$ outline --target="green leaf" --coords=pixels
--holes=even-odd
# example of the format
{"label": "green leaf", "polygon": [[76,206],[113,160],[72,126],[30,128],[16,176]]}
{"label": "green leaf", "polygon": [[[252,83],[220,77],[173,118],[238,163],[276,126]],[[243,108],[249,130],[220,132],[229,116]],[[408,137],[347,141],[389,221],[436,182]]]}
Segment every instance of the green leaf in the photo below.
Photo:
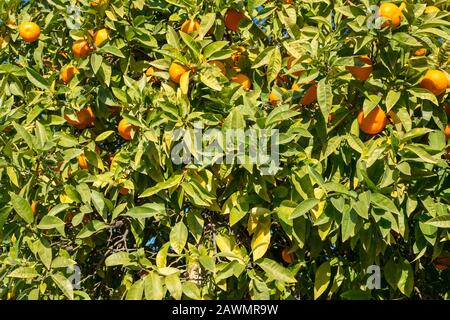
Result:
{"label": "green leaf", "polygon": [[144,288],[145,296],[146,300],[161,300],[164,298],[164,294],[163,285],[161,278],[156,272],[150,272],[144,279]]}
{"label": "green leaf", "polygon": [[104,222],[97,220],[93,220],[95,221],[91,221],[86,225],[80,231],[77,236],[77,238],[82,239],[87,238],[96,233],[108,227],[107,226]]}
{"label": "green leaf", "polygon": [[30,68],[26,68],[26,75],[29,81],[37,87],[44,90],[49,90],[50,85],[48,80],[44,78],[37,72],[34,69]]}
{"label": "green leaf", "polygon": [[310,198],[311,199],[307,199],[302,202],[295,208],[290,217],[290,219],[294,219],[304,215],[312,209],[319,204],[320,201],[318,199]]}
{"label": "green leaf", "polygon": [[162,182],[158,183],[154,186],[145,190],[139,197],[142,198],[149,197],[155,194],[156,194],[162,190],[164,190],[172,188],[176,186],[179,186],[184,176],[180,174],[176,174],[167,180]]}
{"label": "green leaf", "polygon": [[63,293],[69,300],[73,300],[74,299],[73,286],[71,282],[63,275],[60,273],[56,273],[58,274],[52,274],[51,277],[55,283]]}
{"label": "green leaf", "polygon": [[275,261],[270,259],[265,258],[261,261],[257,263],[266,273],[270,278],[284,282],[289,283],[296,283],[297,281],[295,278],[288,269],[285,268]]}
{"label": "green leaf", "polygon": [[314,287],[314,298],[315,300],[319,298],[326,290],[327,289],[330,282],[331,277],[331,273],[330,262],[326,261],[318,268],[315,274]]}
{"label": "green leaf", "polygon": [[180,221],[173,227],[170,233],[170,243],[173,249],[177,254],[181,254],[182,253],[187,241],[188,237],[188,232],[187,228],[184,223]]}
{"label": "green leaf", "polygon": [[31,267],[19,267],[8,274],[8,277],[15,278],[28,279],[32,279],[38,276],[40,276],[39,275],[35,269]]}
{"label": "green leaf", "polygon": [[182,292],[183,288],[178,274],[174,274],[167,276],[165,279],[165,284],[172,297],[176,300],[180,300],[182,296]]}
{"label": "green leaf", "polygon": [[128,291],[126,296],[126,300],[141,300],[144,292],[144,281],[142,278],[134,283]]}
{"label": "green leaf", "polygon": [[18,195],[12,192],[8,192],[11,198],[11,203],[13,208],[19,216],[29,224],[31,224],[34,220],[33,213],[30,205],[25,199]]}
{"label": "green leaf", "polygon": [[108,267],[122,265],[129,265],[131,262],[130,257],[128,252],[117,252],[109,256],[105,259],[105,265]]}
{"label": "green leaf", "polygon": [[164,214],[165,212],[165,208],[164,204],[160,203],[148,203],[138,207],[131,208],[126,214],[123,215],[138,219],[149,218],[153,217],[160,214]]}
{"label": "green leaf", "polygon": [[183,294],[187,296],[189,298],[195,300],[200,300],[201,298],[200,290],[199,289],[193,282],[187,281],[182,284],[182,288]]}
{"label": "green leaf", "polygon": [[327,82],[325,78],[318,82],[317,95],[317,100],[322,113],[324,119],[327,119],[329,114],[330,113],[332,108],[333,96],[332,89],[331,85]]}
{"label": "green leaf", "polygon": [[371,196],[371,203],[375,206],[379,208],[399,215],[399,212],[393,201],[387,197],[379,193],[372,193]]}
{"label": "green leaf", "polygon": [[425,224],[431,225],[440,228],[450,228],[450,215],[440,215],[442,216],[438,216],[425,222]]}

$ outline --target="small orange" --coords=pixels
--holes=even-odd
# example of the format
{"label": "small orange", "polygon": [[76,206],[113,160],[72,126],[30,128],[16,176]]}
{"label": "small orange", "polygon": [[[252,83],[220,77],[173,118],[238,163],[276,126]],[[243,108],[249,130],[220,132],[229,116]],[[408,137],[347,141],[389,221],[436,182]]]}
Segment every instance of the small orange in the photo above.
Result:
{"label": "small orange", "polygon": [[82,155],[79,155],[77,159],[78,161],[79,168],[83,170],[87,170],[89,167],[87,160],[87,159],[84,154],[80,154]]}
{"label": "small orange", "polygon": [[214,60],[216,61],[209,61],[208,64],[213,65],[217,67],[221,70],[222,74],[226,75],[226,68],[224,64],[220,61]]}
{"label": "small orange", "polygon": [[133,139],[132,138],[131,133],[132,129],[137,133],[139,130],[139,128],[129,123],[128,122],[126,119],[122,119],[119,123],[118,128],[118,132],[121,137],[125,140],[129,141]]}
{"label": "small orange", "polygon": [[276,92],[272,91],[269,95],[269,102],[273,105],[277,105],[280,101],[280,97]]}
{"label": "small orange", "polygon": [[316,84],[312,84],[314,85],[310,86],[300,101],[300,105],[303,106],[305,106],[313,103],[317,101],[317,86]]}
{"label": "small orange", "polygon": [[[287,67],[287,68],[289,71],[292,67],[295,60],[295,58],[291,56],[291,57],[288,58]],[[301,69],[300,71],[297,71],[291,74],[298,79],[302,73]]]}
{"label": "small orange", "polygon": [[358,115],[358,123],[361,130],[367,134],[374,135],[380,133],[385,127],[387,123],[387,118],[385,112],[378,106],[367,115],[365,117],[362,109]]}
{"label": "small orange", "polygon": [[225,15],[225,26],[229,29],[236,32],[238,29],[239,23],[244,20],[246,20],[246,18],[245,14],[236,10],[232,9],[228,9],[228,10]]}
{"label": "small orange", "polygon": [[108,40],[109,36],[109,32],[108,29],[104,28],[103,28],[96,31],[93,38],[96,47],[100,47],[104,42]]}
{"label": "small orange", "polygon": [[64,83],[65,84],[69,83],[71,81],[75,74],[79,73],[79,69],[77,67],[73,66],[66,66],[61,72],[60,77],[61,79]]}
{"label": "small orange", "polygon": [[449,140],[450,138],[450,124],[447,124],[444,130],[444,133],[446,137],[446,140]]}
{"label": "small orange", "polygon": [[180,83],[180,79],[183,74],[189,70],[186,66],[179,64],[173,61],[169,69],[169,71],[170,79],[174,82],[178,84]]}
{"label": "small orange", "polygon": [[400,25],[402,17],[402,12],[398,6],[392,3],[383,3],[380,5],[379,12],[380,16],[385,18],[389,21],[386,21],[383,25],[383,27],[388,27],[391,23],[394,30],[396,28]]}
{"label": "small orange", "polygon": [[441,10],[435,6],[427,6],[424,11],[425,14],[429,14],[438,12]]}
{"label": "small orange", "polygon": [[129,193],[129,189],[124,187],[123,187],[119,189],[119,193],[122,195],[128,195]]}
{"label": "small orange", "polygon": [[195,19],[189,19],[185,21],[184,22],[181,27],[181,31],[185,33],[190,33],[194,32],[198,30],[200,26],[200,24],[199,20]]}
{"label": "small orange", "polygon": [[440,256],[442,257],[437,257],[437,258],[433,260],[433,264],[434,264],[436,269],[441,270],[445,270],[449,268],[450,266],[450,258],[448,257],[444,257]]}
{"label": "small orange", "polygon": [[25,42],[32,42],[36,41],[39,37],[41,31],[39,25],[33,22],[22,22],[19,26],[19,34]]}
{"label": "small orange", "polygon": [[250,79],[247,75],[239,73],[232,77],[231,80],[232,82],[239,83],[242,87],[243,89],[247,91],[251,88],[252,84],[251,80]]}
{"label": "small orange", "polygon": [[151,65],[146,71],[146,73],[145,73],[147,77],[151,77],[155,71],[155,70]]}
{"label": "small orange", "polygon": [[88,42],[85,40],[78,40],[74,42],[72,46],[72,51],[73,53],[76,58],[83,58],[87,57],[91,52],[91,49]]}
{"label": "small orange", "polygon": [[66,115],[64,117],[69,124],[79,129],[83,129],[90,125],[94,125],[93,124],[95,120],[95,116],[90,106],[82,109],[76,113],[76,116],[77,120],[73,120]]}
{"label": "small orange", "polygon": [[414,54],[416,56],[422,56],[426,54],[427,50],[425,48],[421,48],[421,49],[416,50]]}
{"label": "small orange", "polygon": [[446,75],[443,71],[437,70],[428,70],[424,76],[420,84],[421,87],[426,89],[430,91],[435,95],[438,96],[445,92],[447,88],[448,82],[447,76]]}
{"label": "small orange", "polygon": [[290,255],[288,248],[284,248],[282,251],[282,258],[285,263],[290,264],[292,263],[294,259],[292,255],[291,253]]}
{"label": "small orange", "polygon": [[347,66],[346,68],[357,80],[361,81],[365,81],[369,79],[371,74],[372,74],[373,68],[372,64],[373,64],[369,57],[366,55],[356,58],[366,66]]}
{"label": "small orange", "polygon": [[35,200],[33,200],[31,206],[32,212],[34,216],[36,216],[38,212],[38,210],[39,202]]}

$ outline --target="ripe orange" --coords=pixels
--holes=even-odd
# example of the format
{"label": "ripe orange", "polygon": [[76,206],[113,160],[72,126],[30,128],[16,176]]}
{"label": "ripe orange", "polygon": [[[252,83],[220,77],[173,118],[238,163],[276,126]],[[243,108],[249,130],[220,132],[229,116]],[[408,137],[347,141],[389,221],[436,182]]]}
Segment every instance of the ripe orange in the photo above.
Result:
{"label": "ripe orange", "polygon": [[269,102],[273,105],[277,105],[280,101],[280,96],[276,93],[273,91],[269,94]]}
{"label": "ripe orange", "polygon": [[442,257],[437,257],[437,258],[433,260],[433,264],[434,264],[436,269],[441,270],[445,270],[449,268],[450,266],[450,258],[448,257],[444,257],[440,256]]}
{"label": "ripe orange", "polygon": [[69,83],[71,81],[75,74],[79,73],[79,69],[77,67],[73,66],[66,66],[61,72],[60,77],[61,79],[64,83],[65,84]]}
{"label": "ripe orange", "polygon": [[36,41],[39,37],[41,31],[39,25],[33,22],[22,22],[19,26],[19,34],[25,42],[32,42]]}
{"label": "ripe orange", "polygon": [[421,49],[416,50],[414,54],[416,56],[422,56],[426,54],[427,50],[425,48],[421,48]]}
{"label": "ripe orange", "polygon": [[385,112],[378,106],[367,115],[365,117],[362,109],[358,115],[358,123],[361,130],[367,134],[374,135],[380,133],[385,127],[387,123],[387,118]]}
{"label": "ripe orange", "polygon": [[147,77],[151,77],[155,71],[155,70],[151,65],[146,71],[146,73],[145,73]]}
{"label": "ripe orange", "polygon": [[228,9],[228,10],[225,15],[225,26],[229,29],[236,32],[238,29],[239,23],[244,20],[246,20],[246,18],[245,14],[236,10],[232,9]]}
{"label": "ripe orange", "polygon": [[220,61],[215,60],[213,61],[209,61],[208,64],[216,66],[221,70],[222,74],[226,75],[226,68],[224,64]]}
{"label": "ripe orange", "polygon": [[169,69],[169,71],[170,79],[174,82],[178,84],[179,84],[181,76],[186,72],[190,70],[185,66],[174,62],[173,61]]}
{"label": "ripe orange", "polygon": [[385,18],[389,21],[386,21],[383,25],[383,27],[388,27],[391,23],[394,30],[396,28],[400,25],[402,17],[402,12],[398,6],[392,3],[382,3],[380,6],[379,12],[380,16]]}
{"label": "ripe orange", "polygon": [[87,160],[87,159],[84,154],[82,154],[78,156],[77,161],[78,159],[78,164],[80,169],[87,170],[89,167]]}
{"label": "ripe orange", "polygon": [[293,262],[293,257],[291,253],[290,255],[288,248],[284,248],[282,251],[282,258],[285,263],[290,264]]}
{"label": "ripe orange", "polygon": [[445,92],[447,88],[448,82],[447,77],[445,73],[439,70],[428,70],[422,80],[420,84],[421,87],[426,89],[430,91],[437,96],[438,96]]}
{"label": "ripe orange", "polygon": [[88,42],[85,40],[78,40],[74,42],[72,46],[72,51],[75,57],[78,58],[82,58],[86,57],[91,53],[91,49]]}
{"label": "ripe orange", "polygon": [[433,13],[438,12],[441,10],[435,6],[427,6],[424,11],[425,14],[429,14]]}
{"label": "ripe orange", "polygon": [[181,27],[181,31],[185,33],[190,33],[194,32],[198,30],[200,26],[200,22],[196,19],[188,19],[183,23]]}
{"label": "ripe orange", "polygon": [[[293,63],[295,60],[295,58],[291,56],[292,57],[289,57],[287,64],[287,68],[289,71],[292,67]],[[297,71],[293,73],[292,74],[292,75],[298,78],[301,75],[302,71]]]}
{"label": "ripe orange", "polygon": [[34,216],[36,216],[38,212],[38,208],[39,202],[35,200],[33,200],[31,206],[32,212]]}
{"label": "ripe orange", "polygon": [[128,195],[129,193],[129,189],[124,187],[123,187],[119,189],[119,193],[122,195]]}
{"label": "ripe orange", "polygon": [[242,86],[244,90],[248,91],[251,87],[252,83],[250,79],[247,75],[239,73],[232,77],[231,80],[233,82],[238,83]]}
{"label": "ripe orange", "polygon": [[365,81],[369,79],[371,74],[372,74],[373,69],[372,64],[373,64],[369,57],[366,55],[356,58],[360,61],[366,66],[364,66],[358,67],[360,66],[347,66],[346,68],[357,80],[361,81]]}
{"label": "ripe orange", "polygon": [[131,131],[133,128],[136,134],[139,130],[139,128],[129,123],[128,123],[126,119],[122,119],[119,123],[118,128],[118,132],[121,137],[125,140],[129,141],[132,140],[131,133]]}
{"label": "ripe orange", "polygon": [[292,0],[283,0],[283,3],[286,4],[292,4],[296,1]]}
{"label": "ripe orange", "polygon": [[450,124],[447,124],[444,130],[444,133],[446,137],[446,140],[449,140],[450,138]]}
{"label": "ripe orange", "polygon": [[103,28],[96,31],[93,38],[94,38],[94,42],[96,47],[100,47],[104,42],[108,40],[109,36],[109,32],[108,29],[104,28]]}
{"label": "ripe orange", "polygon": [[82,109],[76,113],[76,116],[77,120],[73,120],[66,115],[64,117],[68,123],[76,128],[81,129],[83,129],[90,125],[94,125],[93,124],[95,120],[95,116],[90,106]]}
{"label": "ripe orange", "polygon": [[314,85],[310,86],[300,101],[300,105],[303,106],[305,106],[313,103],[317,101],[317,86],[316,84],[312,84]]}

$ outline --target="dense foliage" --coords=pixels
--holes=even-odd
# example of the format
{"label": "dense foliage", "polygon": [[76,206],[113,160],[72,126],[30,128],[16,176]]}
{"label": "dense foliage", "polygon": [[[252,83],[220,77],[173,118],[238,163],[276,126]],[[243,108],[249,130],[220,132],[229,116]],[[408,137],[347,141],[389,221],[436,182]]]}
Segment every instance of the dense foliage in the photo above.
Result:
{"label": "dense foliage", "polygon": [[[449,115],[450,29],[448,1],[394,1],[395,5],[375,1],[269,0],[124,0],[40,1],[0,0],[0,299],[355,299],[450,298],[450,218]],[[173,162],[172,151],[181,137],[193,140],[196,123],[223,131],[234,129],[279,130],[279,170],[273,175],[263,174],[260,164]],[[377,275],[377,269],[382,275],[379,288],[367,286]],[[193,156],[200,156],[193,142],[186,145]]]}

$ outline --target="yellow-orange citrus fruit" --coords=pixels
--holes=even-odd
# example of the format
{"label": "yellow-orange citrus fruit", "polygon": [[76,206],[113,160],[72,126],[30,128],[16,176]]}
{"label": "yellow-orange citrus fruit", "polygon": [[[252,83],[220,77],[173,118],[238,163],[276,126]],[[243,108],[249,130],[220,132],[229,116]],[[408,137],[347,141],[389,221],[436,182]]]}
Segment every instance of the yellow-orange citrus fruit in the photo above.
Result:
{"label": "yellow-orange citrus fruit", "polygon": [[450,138],[450,124],[447,124],[444,130],[444,133],[447,140],[449,140]]}
{"label": "yellow-orange citrus fruit", "polygon": [[387,123],[387,118],[385,112],[378,106],[367,115],[365,117],[362,109],[358,115],[358,123],[361,130],[367,134],[374,135],[380,133],[385,127]]}
{"label": "yellow-orange citrus fruit", "polygon": [[293,262],[293,257],[291,253],[290,255],[288,248],[284,248],[282,251],[282,258],[285,263],[290,264]]}
{"label": "yellow-orange citrus fruit", "polygon": [[301,85],[297,83],[293,83],[295,84],[292,84],[291,90],[296,90],[300,88],[301,86]]}
{"label": "yellow-orange citrus fruit", "polygon": [[224,64],[220,61],[215,60],[213,61],[209,61],[208,64],[216,66],[221,70],[222,74],[226,75],[226,68]]}
{"label": "yellow-orange citrus fruit", "polygon": [[271,93],[270,91],[269,98],[269,102],[273,105],[277,105],[280,101],[280,97],[276,92],[272,91]]}
{"label": "yellow-orange citrus fruit", "polygon": [[78,40],[74,42],[72,46],[72,51],[75,57],[78,58],[82,58],[86,57],[91,53],[91,49],[88,42],[85,40]]}
{"label": "yellow-orange citrus fruit", "polygon": [[437,96],[438,96],[445,92],[447,88],[448,82],[446,74],[442,71],[438,70],[428,70],[424,76],[420,84],[421,87],[426,89],[430,91]]}
{"label": "yellow-orange citrus fruit", "polygon": [[346,68],[357,80],[361,81],[365,81],[369,79],[371,74],[372,74],[373,69],[372,64],[373,64],[369,57],[365,55],[366,56],[361,56],[357,58],[360,61],[366,65],[361,67],[357,66],[347,66]]}
{"label": "yellow-orange citrus fruit", "polygon": [[238,83],[242,86],[244,90],[249,90],[251,87],[252,83],[250,79],[247,75],[239,73],[232,77],[231,80],[233,82]]}
{"label": "yellow-orange citrus fruit", "polygon": [[380,6],[379,12],[380,16],[385,18],[389,21],[386,21],[383,25],[383,27],[389,26],[389,24],[392,24],[393,29],[397,28],[400,24],[401,23],[402,15],[400,8],[396,5],[392,3],[382,3]]}
{"label": "yellow-orange citrus fruit", "polygon": [[129,123],[128,122],[126,119],[122,119],[119,123],[118,128],[118,132],[119,134],[123,139],[128,141],[132,140],[131,133],[131,132],[133,128],[136,133],[139,131],[139,128]]}
{"label": "yellow-orange citrus fruit", "polygon": [[88,169],[89,167],[87,160],[87,159],[84,154],[82,154],[78,156],[77,161],[78,159],[78,164],[80,169]]}
{"label": "yellow-orange citrus fruit", "polygon": [[246,17],[243,13],[233,9],[230,9],[226,12],[225,17],[225,26],[229,29],[236,32],[238,28],[240,22],[246,19]]}
{"label": "yellow-orange citrus fruit", "polygon": [[424,11],[425,14],[429,14],[433,13],[438,12],[441,10],[435,6],[427,6]]}
{"label": "yellow-orange citrus fruit", "polygon": [[32,211],[33,215],[37,215],[38,211],[38,208],[39,202],[35,200],[33,200],[31,206]]}
{"label": "yellow-orange citrus fruit", "polygon": [[108,29],[104,28],[103,28],[96,31],[93,38],[94,38],[94,42],[96,47],[100,47],[104,42],[108,40],[109,36],[109,32]]}
{"label": "yellow-orange citrus fruit", "polygon": [[65,84],[69,83],[71,81],[75,74],[79,73],[79,69],[77,67],[73,66],[66,66],[61,72],[60,77],[61,79],[64,83]]}
{"label": "yellow-orange citrus fruit", "polygon": [[151,77],[155,71],[155,68],[151,66],[146,70],[146,72],[145,73],[147,77]]}
{"label": "yellow-orange citrus fruit", "polygon": [[414,54],[416,56],[422,56],[426,54],[427,50],[425,48],[421,48],[421,49],[416,50]]}
{"label": "yellow-orange citrus fruit", "polygon": [[317,101],[317,86],[318,85],[314,84],[313,85],[309,87],[300,101],[300,105],[303,106],[305,106],[313,103]]}
{"label": "yellow-orange citrus fruit", "polygon": [[173,61],[169,69],[169,71],[170,79],[174,82],[178,84],[179,84],[181,76],[186,72],[190,70],[185,66],[174,62]]}
{"label": "yellow-orange citrus fruit", "polygon": [[292,4],[296,1],[292,0],[283,0],[283,3],[286,4]]}
{"label": "yellow-orange citrus fruit", "polygon": [[[295,60],[295,58],[291,56],[292,57],[289,57],[287,64],[287,69],[290,70],[292,68],[293,64],[293,63]],[[293,73],[292,74],[292,75],[298,78],[301,75],[302,71],[300,70],[301,71],[297,71]]]}
{"label": "yellow-orange citrus fruit", "polygon": [[196,19],[188,19],[183,23],[181,27],[181,31],[186,33],[190,33],[194,32],[198,30],[200,26],[200,22]]}
{"label": "yellow-orange citrus fruit", "polygon": [[73,120],[66,115],[64,117],[69,124],[79,129],[83,129],[90,125],[94,125],[93,124],[95,120],[95,116],[90,106],[82,109],[76,113],[76,120]]}
{"label": "yellow-orange citrus fruit", "polygon": [[39,37],[41,31],[39,25],[33,22],[22,22],[19,26],[19,34],[21,37],[25,42],[32,42],[36,41]]}

